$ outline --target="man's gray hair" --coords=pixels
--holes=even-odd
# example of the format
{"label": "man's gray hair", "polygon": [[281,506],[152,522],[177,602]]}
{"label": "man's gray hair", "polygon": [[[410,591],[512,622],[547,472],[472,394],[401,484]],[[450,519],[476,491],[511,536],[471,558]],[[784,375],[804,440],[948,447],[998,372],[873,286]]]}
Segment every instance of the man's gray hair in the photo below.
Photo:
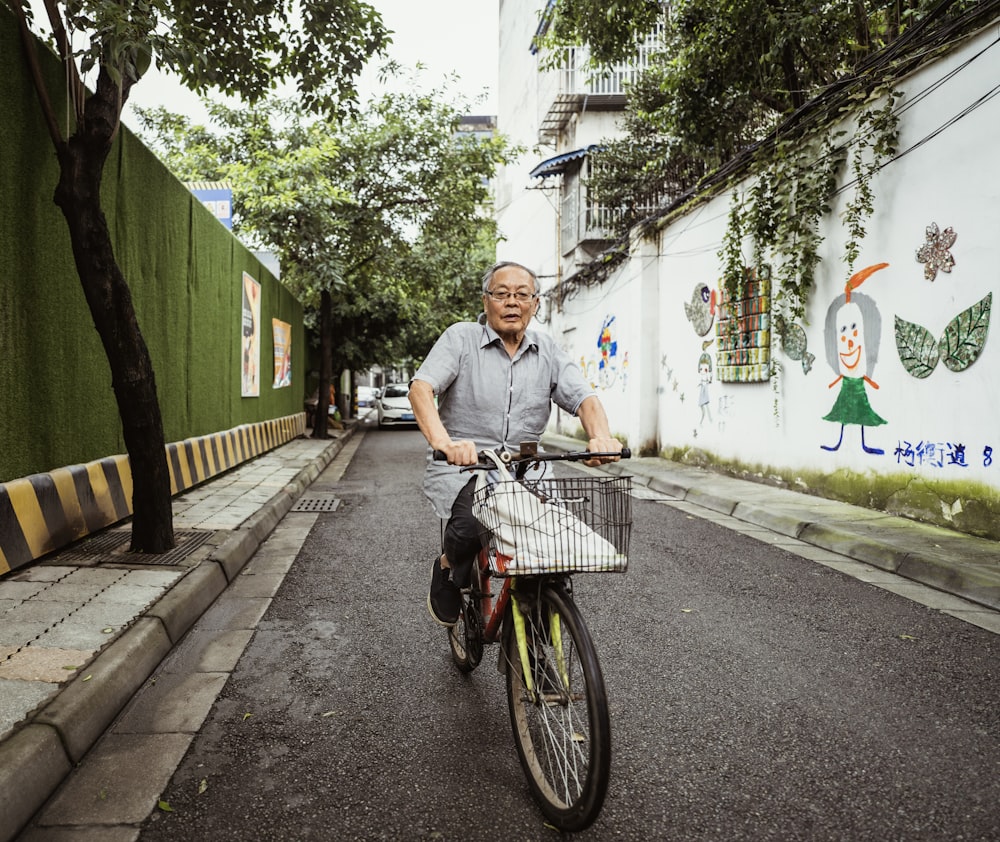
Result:
{"label": "man's gray hair", "polygon": [[483,276],[482,285],[482,293],[486,294],[496,272],[505,267],[515,267],[522,270],[531,276],[534,285],[535,293],[539,292],[537,274],[532,270],[522,264],[512,261],[501,261],[490,267]]}

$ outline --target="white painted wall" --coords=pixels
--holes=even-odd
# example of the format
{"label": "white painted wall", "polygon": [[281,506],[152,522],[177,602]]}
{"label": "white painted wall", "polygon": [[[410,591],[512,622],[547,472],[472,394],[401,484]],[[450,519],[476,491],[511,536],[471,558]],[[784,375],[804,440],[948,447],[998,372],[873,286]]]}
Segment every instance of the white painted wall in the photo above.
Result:
{"label": "white painted wall", "polygon": [[[865,388],[869,403],[888,423],[864,428],[866,444],[885,450],[881,455],[862,451],[859,425],[847,424],[839,450],[823,450],[837,442],[841,424],[823,420],[835,402],[840,385],[829,387],[838,375],[826,360],[824,323],[828,306],[843,290],[849,273],[841,257],[847,235],[839,217],[851,194],[844,191],[822,223],[822,258],[804,327],[813,364],[808,372],[772,339],[771,357],[779,363],[778,375],[763,383],[722,383],[715,376],[708,386],[710,417],[700,409],[698,359],[707,336],[698,336],[683,310],[699,282],[717,290],[721,273],[720,251],[728,212],[728,195],[700,205],[644,243],[634,243],[630,257],[603,284],[581,291],[551,318],[551,331],[594,378],[614,428],[636,448],[655,435],[661,448],[698,447],[724,460],[766,466],[793,476],[796,471],[851,471],[861,475],[895,475],[933,480],[978,481],[1000,490],[1000,325],[991,325],[981,356],[966,370],[953,373],[940,362],[928,378],[916,379],[900,363],[894,327],[896,317],[922,325],[938,338],[952,319],[991,293],[1000,293],[1000,159],[996,152],[1000,113],[995,67],[1000,66],[1000,26],[994,24],[944,59],[915,73],[901,85],[899,153],[875,178],[876,207],[855,270],[884,261],[891,266],[871,276],[858,291],[871,297],[881,316],[878,359],[871,376],[880,388]],[[540,2],[505,0],[501,5],[500,130],[516,122],[523,137],[531,134],[525,115],[514,106],[535,66],[527,48]],[[509,207],[499,215],[508,240],[499,253],[553,267],[542,232],[555,230],[555,206],[525,198],[511,179]],[[955,230],[954,269],[929,282],[915,256],[931,223]],[[598,341],[603,324],[613,317],[609,327],[615,348],[602,379]],[[515,23],[523,24],[515,60],[502,41]],[[578,146],[598,140],[584,134],[582,119],[575,130]],[[504,92],[509,79],[519,87],[513,99]],[[964,465],[953,462],[964,447]]]}
{"label": "white painted wall", "polygon": [[[928,478],[977,480],[1000,488],[1000,463],[986,465],[985,448],[994,448],[1000,458],[997,376],[1000,372],[1000,338],[992,328],[980,357],[964,372],[950,372],[941,362],[927,379],[916,379],[905,370],[897,353],[894,325],[896,316],[924,326],[937,338],[952,318],[999,288],[1000,168],[992,140],[1000,124],[1000,99],[992,99],[955,123],[949,121],[995,89],[1000,49],[995,25],[944,61],[916,73],[904,83],[898,157],[875,178],[876,206],[856,269],[885,261],[891,266],[872,275],[858,290],[873,298],[882,318],[878,360],[871,377],[880,387],[866,390],[872,407],[888,423],[865,428],[866,444],[886,450],[881,456],[862,451],[859,426],[847,424],[840,449],[831,453],[820,446],[836,444],[841,425],[823,419],[834,403],[839,386],[829,387],[839,374],[826,360],[824,323],[828,306],[843,290],[848,273],[841,257],[847,234],[839,217],[852,193],[844,191],[823,223],[822,258],[805,325],[808,349],[816,357],[808,373],[772,340],[772,355],[780,364],[779,376],[764,384],[710,383],[712,421],[703,420],[698,404],[698,359],[703,339],[695,334],[682,309],[698,281],[717,288],[721,267],[719,257],[729,200],[723,196],[676,221],[661,232],[659,265],[662,356],[660,385],[663,390],[659,427],[662,444],[700,447],[728,459],[783,468],[913,474]],[[957,231],[954,270],[929,282],[915,256],[931,223]],[[943,457],[908,458],[896,450],[931,442]],[[964,445],[967,465],[948,464],[956,445]],[[935,89],[953,70],[962,69]]]}
{"label": "white painted wall", "polygon": [[496,179],[496,212],[501,240],[497,246],[497,260],[514,260],[534,268],[540,275],[554,276],[556,272],[556,250],[558,193],[538,189],[528,175],[539,162],[556,154],[553,148],[539,149],[538,144],[539,107],[539,75],[536,58],[530,52],[531,40],[538,23],[538,4],[529,0],[501,0],[499,8],[499,35],[498,132],[525,149],[517,160],[498,171]]}

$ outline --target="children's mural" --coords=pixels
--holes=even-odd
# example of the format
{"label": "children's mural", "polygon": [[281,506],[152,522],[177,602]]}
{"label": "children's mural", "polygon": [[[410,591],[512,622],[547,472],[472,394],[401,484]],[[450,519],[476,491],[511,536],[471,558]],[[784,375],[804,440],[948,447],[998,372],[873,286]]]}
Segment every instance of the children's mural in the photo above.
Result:
{"label": "children's mural", "polygon": [[[712,380],[712,362],[710,354],[704,349],[699,358],[698,366],[699,382],[698,404],[701,410],[699,425],[703,425],[706,417],[710,424],[712,420],[710,405],[711,400],[708,387]],[[707,345],[712,343],[703,343],[703,347]]]}
{"label": "children's mural", "polygon": [[824,420],[840,423],[840,435],[835,445],[820,445],[824,450],[837,451],[843,440],[845,425],[852,424],[861,426],[861,444],[864,452],[881,456],[883,449],[868,446],[865,441],[865,427],[877,426],[888,423],[871,408],[865,389],[866,383],[874,389],[880,388],[871,378],[878,356],[881,334],[881,315],[873,299],[855,290],[874,273],[887,267],[889,263],[880,263],[855,273],[846,284],[844,293],[833,300],[827,311],[825,326],[826,359],[838,376],[828,387],[841,386],[836,402]]}
{"label": "children's mural", "polygon": [[619,359],[618,344],[612,329],[617,316],[607,315],[602,323],[596,344],[600,356],[587,359],[585,355],[581,355],[580,362],[581,369],[587,381],[592,388],[606,390],[611,388],[616,382],[620,382],[623,391],[627,384],[628,362],[628,352],[624,351]]}
{"label": "children's mural", "polygon": [[761,382],[769,380],[771,372],[770,357],[770,290],[771,276],[770,267],[765,265],[755,269],[747,268],[747,280],[742,297],[731,301],[723,290],[716,323],[717,355],[716,375],[721,382]]}
{"label": "children's mural", "polygon": [[925,230],[925,244],[917,250],[916,257],[917,261],[925,265],[924,272],[925,280],[934,281],[938,271],[950,273],[956,263],[950,251],[957,239],[957,233],[950,227],[941,232],[937,224],[932,222]]}
{"label": "children's mural", "polygon": [[[991,314],[992,292],[952,319],[937,341],[927,328],[898,316],[895,317],[895,336],[898,354],[903,367],[914,377],[921,379],[930,376],[940,359],[950,371],[959,372],[969,367],[980,355],[985,344]],[[940,232],[936,223],[932,223],[925,229],[926,243],[916,251],[916,260],[924,265],[925,280],[934,281],[939,271],[950,274],[955,265],[955,260],[950,250],[958,238],[952,227]]]}
{"label": "children's mural", "polygon": [[717,293],[704,283],[699,283],[695,285],[690,303],[684,303],[684,309],[686,316],[699,336],[704,336],[711,330],[716,313],[717,301]]}

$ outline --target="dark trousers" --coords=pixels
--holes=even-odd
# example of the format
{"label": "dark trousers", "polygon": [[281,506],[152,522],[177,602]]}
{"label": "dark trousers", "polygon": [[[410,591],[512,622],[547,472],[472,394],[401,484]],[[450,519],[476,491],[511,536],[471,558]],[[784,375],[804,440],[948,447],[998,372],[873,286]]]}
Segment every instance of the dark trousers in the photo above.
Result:
{"label": "dark trousers", "polygon": [[480,524],[472,514],[472,504],[476,481],[474,476],[460,492],[453,505],[450,519],[445,526],[442,543],[444,552],[452,569],[452,581],[460,587],[465,587],[469,584],[472,565],[481,546],[479,535]]}

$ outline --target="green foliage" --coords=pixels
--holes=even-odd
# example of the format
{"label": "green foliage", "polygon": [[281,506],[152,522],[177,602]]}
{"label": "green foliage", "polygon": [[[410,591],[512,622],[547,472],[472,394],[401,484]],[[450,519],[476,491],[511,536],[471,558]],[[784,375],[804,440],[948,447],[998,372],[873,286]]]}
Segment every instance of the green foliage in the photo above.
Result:
{"label": "green foliage", "polygon": [[[843,260],[853,268],[873,205],[870,181],[895,146],[892,84],[938,46],[989,20],[989,9],[968,0],[886,3],[882,0],[821,4],[800,0],[775,5],[772,0],[674,0],[663,22],[663,48],[629,89],[621,139],[601,141],[601,150],[592,156],[594,171],[588,182],[591,201],[618,212],[618,236],[660,209],[714,194],[749,176],[756,181],[739,213],[742,232],[752,240],[754,253],[741,262],[759,264],[768,247],[790,259],[776,269],[787,294],[783,305],[790,319],[802,315],[818,258],[818,220],[825,212],[849,150],[855,189],[843,217],[848,234]],[[652,28],[648,11],[641,1],[615,5],[617,10],[632,9],[635,23],[610,36],[590,3],[557,3],[552,26],[561,43],[586,42],[594,55],[628,58],[627,46]],[[723,276],[734,289],[742,278],[732,226],[723,247]],[[849,147],[830,135],[831,127],[853,112],[861,112],[857,135]],[[583,8],[595,15],[591,25],[581,19]],[[884,105],[869,111],[864,109],[884,96]]]}
{"label": "green foliage", "polygon": [[664,3],[653,0],[558,0],[541,12],[544,33],[535,46],[550,50],[560,47],[585,43],[591,46],[591,53],[596,63],[608,65],[627,58],[634,49],[635,40],[650,32],[663,17]]}
{"label": "green foliage", "polygon": [[871,180],[886,160],[892,156],[896,147],[898,120],[895,114],[895,105],[901,94],[896,91],[886,92],[880,89],[871,94],[871,99],[885,95],[885,102],[880,108],[863,110],[858,116],[851,158],[851,169],[854,176],[855,191],[853,197],[848,201],[842,221],[850,234],[845,246],[844,260],[848,268],[848,276],[852,275],[854,265],[860,252],[860,244],[866,235],[865,222],[874,210],[874,195],[870,185]]}
{"label": "green foliage", "polygon": [[478,302],[478,278],[494,259],[496,235],[488,184],[497,164],[508,159],[510,151],[503,137],[477,138],[457,133],[464,103],[451,103],[445,90],[428,93],[389,93],[342,121],[312,119],[287,102],[268,101],[253,110],[212,106],[212,121],[221,128],[211,130],[162,111],[140,111],[145,133],[180,178],[187,180],[228,180],[234,187],[234,231],[280,254],[284,282],[295,291],[307,308],[307,322],[318,330],[322,293],[329,293],[334,370],[400,364],[422,356],[447,322],[476,315],[469,310]]}
{"label": "green foliage", "polygon": [[[126,3],[115,0],[54,0],[51,4],[58,20],[55,29],[34,18],[27,0],[7,0],[7,5],[24,12],[26,20],[39,34],[48,34],[60,56],[67,60],[68,80],[99,70],[118,88],[118,113],[127,99],[130,86],[139,81],[155,60],[160,68],[177,75],[182,83],[194,91],[216,90],[254,104],[264,98],[280,84],[294,81],[301,107],[314,112],[342,116],[356,107],[355,79],[371,56],[382,54],[392,39],[375,8],[362,0],[235,0],[224,3],[207,0],[144,0]],[[78,122],[83,121],[85,92],[71,85]]]}
{"label": "green foliage", "polygon": [[789,324],[806,318],[807,301],[813,288],[822,238],[819,233],[820,219],[829,212],[848,153],[852,149],[852,167],[855,177],[853,198],[848,201],[843,220],[851,236],[845,247],[845,262],[852,267],[866,232],[865,222],[874,209],[874,198],[869,181],[894,152],[898,122],[893,107],[897,94],[879,91],[871,96],[885,96],[885,103],[880,108],[863,111],[858,118],[858,130],[848,142],[841,142],[846,132],[830,128],[809,138],[779,140],[760,149],[753,170],[749,201],[743,201],[735,191],[731,202],[729,220],[719,256],[723,266],[723,283],[731,295],[737,288],[747,262],[742,251],[743,237],[750,237],[752,254],[750,265],[772,262],[776,267],[774,314],[777,335],[782,337]]}
{"label": "green foliage", "polygon": [[[115,256],[99,187],[130,91],[155,59],[195,91],[213,87],[251,103],[259,101],[279,82],[294,81],[304,109],[337,116],[351,112],[355,97],[355,77],[369,57],[388,44],[388,34],[374,8],[360,0],[132,0],[44,0],[49,37],[63,69],[55,85],[45,75],[33,35],[46,35],[26,0],[5,0],[18,25],[23,56],[60,169],[54,200],[66,218],[77,270],[94,323],[106,352],[133,473],[133,550],[162,552],[173,546],[172,515],[162,420],[151,359],[136,316],[128,283]],[[55,105],[61,98],[64,84],[68,106],[65,120]]]}

